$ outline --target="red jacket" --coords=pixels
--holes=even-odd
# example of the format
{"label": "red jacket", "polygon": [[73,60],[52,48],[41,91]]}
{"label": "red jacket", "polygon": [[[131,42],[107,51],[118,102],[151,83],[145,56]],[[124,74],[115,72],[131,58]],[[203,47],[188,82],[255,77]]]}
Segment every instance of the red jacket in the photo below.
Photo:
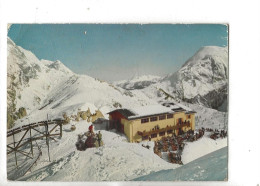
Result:
{"label": "red jacket", "polygon": [[93,129],[93,125],[90,125],[89,127],[89,131],[92,131]]}

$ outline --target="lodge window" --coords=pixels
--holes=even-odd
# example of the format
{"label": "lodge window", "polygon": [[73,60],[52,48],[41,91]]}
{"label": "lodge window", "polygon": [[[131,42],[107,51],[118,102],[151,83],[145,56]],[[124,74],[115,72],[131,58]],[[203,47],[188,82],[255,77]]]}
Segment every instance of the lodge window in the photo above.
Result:
{"label": "lodge window", "polygon": [[156,138],[157,137],[157,133],[153,133],[155,134],[151,134],[151,138]]}
{"label": "lodge window", "polygon": [[149,118],[143,118],[145,119],[141,119],[141,123],[145,123],[149,122]]}
{"label": "lodge window", "polygon": [[167,118],[166,117],[165,115],[161,115],[160,117],[159,115],[159,120],[163,120]]}
{"label": "lodge window", "polygon": [[179,126],[182,122],[182,118],[179,118],[178,121]]}
{"label": "lodge window", "polygon": [[173,114],[167,114],[167,119],[173,118]]}
{"label": "lodge window", "polygon": [[142,140],[147,140],[148,138],[147,134],[146,136],[142,136]]}
{"label": "lodge window", "polygon": [[165,135],[165,131],[161,132],[160,131],[159,136],[164,136]]}
{"label": "lodge window", "polygon": [[150,120],[151,122],[159,120],[158,119],[158,117],[151,117]]}
{"label": "lodge window", "polygon": [[187,115],[187,118],[190,119],[192,117],[189,115]]}
{"label": "lodge window", "polygon": [[172,134],[173,130],[169,130],[168,129],[167,134]]}

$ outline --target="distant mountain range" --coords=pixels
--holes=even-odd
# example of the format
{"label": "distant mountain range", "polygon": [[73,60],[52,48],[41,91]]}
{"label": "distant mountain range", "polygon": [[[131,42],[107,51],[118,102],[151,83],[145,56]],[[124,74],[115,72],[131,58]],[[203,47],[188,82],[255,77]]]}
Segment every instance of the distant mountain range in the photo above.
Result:
{"label": "distant mountain range", "polygon": [[118,86],[127,90],[142,89],[143,93],[150,94],[149,92],[154,92],[154,89],[158,89],[157,94],[161,95],[160,91],[166,92],[170,95],[177,99],[191,103],[197,103],[203,105],[207,107],[216,109],[222,111],[227,111],[228,83],[228,47],[207,46],[203,47],[197,52],[188,60],[184,64],[177,72],[173,73],[161,78],[156,76],[143,76],[139,78],[136,78],[129,80],[114,83]]}
{"label": "distant mountain range", "polygon": [[60,61],[39,60],[33,53],[18,46],[10,39],[8,38],[7,88],[8,124],[9,128],[13,126],[15,122],[26,115],[35,113],[33,111],[41,111],[43,116],[46,112],[61,116],[63,112],[68,112],[75,113],[79,109],[85,109],[89,108],[93,111],[99,108],[104,114],[116,108],[125,107],[133,107],[158,103],[158,98],[169,95],[175,99],[198,104],[223,111],[227,111],[228,69],[228,52],[227,47],[221,47],[211,46],[202,48],[192,57],[176,72],[163,77],[148,75],[138,77],[136,76],[130,80],[117,81],[112,84],[84,75],[75,74]]}
{"label": "distant mountain range", "polygon": [[127,90],[142,89],[149,86],[149,85],[157,83],[160,79],[161,81],[161,77],[152,75],[145,75],[141,76],[134,76],[132,79],[128,80],[117,81],[113,83],[115,85]]}

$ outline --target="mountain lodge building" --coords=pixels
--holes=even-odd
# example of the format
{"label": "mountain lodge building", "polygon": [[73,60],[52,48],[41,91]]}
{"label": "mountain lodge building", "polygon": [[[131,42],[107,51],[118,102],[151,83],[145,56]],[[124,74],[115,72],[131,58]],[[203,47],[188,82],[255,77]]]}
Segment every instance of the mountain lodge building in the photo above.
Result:
{"label": "mountain lodge building", "polygon": [[123,133],[128,137],[129,142],[139,142],[145,140],[153,140],[151,141],[159,140],[165,136],[172,136],[174,132],[177,135],[181,133],[186,131],[195,129],[195,114],[196,112],[178,103],[168,103],[166,102],[161,105],[153,105],[145,106],[137,108],[125,109],[117,109],[108,113],[109,115],[109,121],[110,129],[114,128]]}

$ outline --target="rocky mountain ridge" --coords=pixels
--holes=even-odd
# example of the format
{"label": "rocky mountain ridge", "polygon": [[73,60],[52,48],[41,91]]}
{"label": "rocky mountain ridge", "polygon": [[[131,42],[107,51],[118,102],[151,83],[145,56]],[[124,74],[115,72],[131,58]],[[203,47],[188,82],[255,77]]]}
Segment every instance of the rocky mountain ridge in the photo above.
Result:
{"label": "rocky mountain ridge", "polygon": [[86,109],[90,108],[93,113],[98,109],[99,109],[105,114],[113,109],[123,107],[130,105],[135,106],[139,106],[156,103],[156,101],[151,100],[141,93],[134,93],[128,90],[120,89],[111,84],[86,75],[79,75],[74,73],[61,62],[57,61],[39,60],[33,53],[18,46],[10,39],[8,37],[8,68],[7,72],[8,80],[7,94],[8,116],[8,128],[12,127],[16,121],[28,114],[32,116],[36,113],[41,115],[36,118],[42,117],[46,119],[46,115],[51,113],[56,116],[62,115],[66,111],[68,115],[77,113],[81,109]]}
{"label": "rocky mountain ridge", "polygon": [[146,81],[138,80],[138,78],[134,81],[129,80],[127,81],[123,81],[120,83],[116,83],[116,85],[124,89],[138,89],[150,97],[153,97],[152,93],[158,96],[162,96],[160,91],[162,90],[169,94],[177,100],[185,101],[191,103],[195,103],[211,108],[216,109],[220,111],[227,111],[228,87],[228,47],[206,46],[197,51],[191,58],[187,60],[177,72],[169,74],[163,78],[151,79]]}
{"label": "rocky mountain ridge", "polygon": [[[208,107],[216,109],[219,109],[222,105],[227,103],[228,85],[228,47],[206,46],[208,47],[202,47],[197,53],[184,63],[180,70],[176,72],[165,77],[161,82],[168,82],[170,86],[168,89],[169,92],[177,97],[182,100],[193,103],[199,103]],[[224,107],[223,111],[227,111]]]}

